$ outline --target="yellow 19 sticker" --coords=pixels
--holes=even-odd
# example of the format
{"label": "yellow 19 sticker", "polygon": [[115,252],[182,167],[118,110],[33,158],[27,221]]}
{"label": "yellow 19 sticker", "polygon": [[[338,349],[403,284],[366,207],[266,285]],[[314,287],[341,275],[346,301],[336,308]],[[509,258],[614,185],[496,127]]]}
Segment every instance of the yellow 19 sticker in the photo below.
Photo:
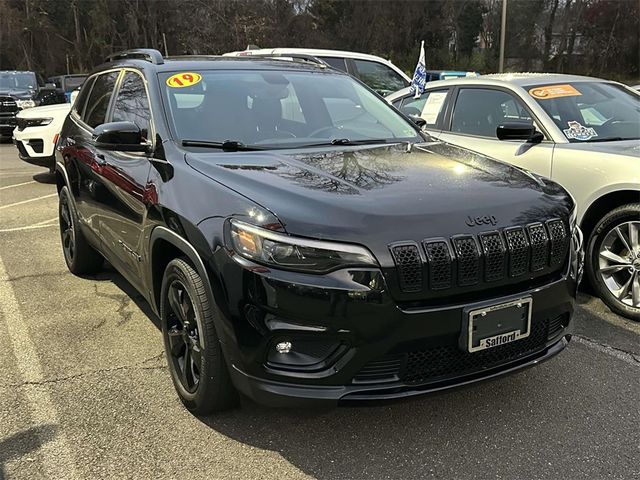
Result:
{"label": "yellow 19 sticker", "polygon": [[202,78],[200,74],[192,72],[185,72],[183,73],[178,73],[171,76],[166,80],[166,84],[170,87],[177,88],[182,88],[192,86],[200,82]]}

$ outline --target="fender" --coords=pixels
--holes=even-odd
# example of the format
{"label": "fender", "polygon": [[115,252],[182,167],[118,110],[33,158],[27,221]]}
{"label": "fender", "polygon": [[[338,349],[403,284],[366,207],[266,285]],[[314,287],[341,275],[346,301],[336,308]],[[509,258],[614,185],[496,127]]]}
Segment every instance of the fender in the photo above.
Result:
{"label": "fender", "polygon": [[[193,246],[185,239],[173,231],[163,226],[156,226],[151,233],[149,253],[153,251],[153,245],[158,239],[162,239],[172,244],[186,255],[191,261],[195,269],[202,279],[205,286],[205,289],[210,301],[215,302],[215,298],[211,286],[210,279],[201,257]],[[158,316],[160,315],[159,306],[156,301],[155,295],[151,291],[151,304],[154,311]],[[152,258],[150,258],[149,265],[150,271],[153,264]],[[152,274],[148,276],[152,279]]]}

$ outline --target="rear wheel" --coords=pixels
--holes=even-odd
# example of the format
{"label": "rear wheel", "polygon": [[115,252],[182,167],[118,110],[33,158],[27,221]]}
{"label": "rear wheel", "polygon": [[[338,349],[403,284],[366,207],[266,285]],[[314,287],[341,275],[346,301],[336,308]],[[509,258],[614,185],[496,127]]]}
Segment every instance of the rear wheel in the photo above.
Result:
{"label": "rear wheel", "polygon": [[74,274],[78,275],[90,273],[94,273],[100,270],[103,264],[103,258],[87,241],[79,227],[76,213],[71,200],[68,188],[65,185],[61,190],[59,196],[59,221],[61,240],[65,261],[70,271]]}
{"label": "rear wheel", "polygon": [[165,351],[173,383],[182,402],[192,412],[199,415],[204,415],[231,408],[237,404],[238,398],[236,391],[231,382],[214,324],[214,309],[209,300],[201,276],[183,259],[174,259],[167,265],[162,284],[160,312]]}
{"label": "rear wheel", "polygon": [[615,209],[603,217],[594,230],[590,238],[587,251],[588,259],[586,267],[590,282],[602,300],[613,311],[636,321],[640,321],[640,204],[628,204]]}

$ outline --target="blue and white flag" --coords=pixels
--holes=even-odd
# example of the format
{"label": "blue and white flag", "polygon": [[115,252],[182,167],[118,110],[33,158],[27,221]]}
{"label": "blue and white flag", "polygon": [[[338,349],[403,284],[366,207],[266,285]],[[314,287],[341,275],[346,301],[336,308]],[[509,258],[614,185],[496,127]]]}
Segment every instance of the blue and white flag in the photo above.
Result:
{"label": "blue and white flag", "polygon": [[421,44],[420,54],[419,58],[410,87],[410,93],[414,94],[414,98],[419,98],[425,89],[426,81],[426,66],[424,46],[424,41],[422,41]]}

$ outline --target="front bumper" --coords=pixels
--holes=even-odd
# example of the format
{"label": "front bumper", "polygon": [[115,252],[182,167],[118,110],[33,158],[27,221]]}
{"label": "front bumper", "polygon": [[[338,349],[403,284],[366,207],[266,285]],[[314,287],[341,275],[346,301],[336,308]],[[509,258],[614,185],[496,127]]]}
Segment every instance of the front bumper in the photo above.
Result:
{"label": "front bumper", "polygon": [[[310,405],[334,405],[343,401],[392,399],[447,389],[502,375],[535,365],[559,353],[567,344],[570,337],[577,285],[576,262],[571,262],[553,279],[502,296],[494,294],[483,298],[452,298],[448,305],[400,306],[389,294],[381,273],[377,270],[355,269],[319,276],[272,270],[238,258],[233,259],[220,249],[211,271],[222,272],[221,285],[213,285],[220,312],[218,328],[224,353],[236,388],[259,403],[275,406]],[[532,336],[515,342],[475,353],[469,353],[458,346],[468,310],[506,302],[526,296],[532,298]],[[277,354],[275,346],[292,344],[292,356]]]}
{"label": "front bumper", "polygon": [[21,130],[17,128],[13,130],[13,141],[18,150],[19,158],[27,163],[51,169],[55,166],[54,146],[48,126],[32,127]]}

